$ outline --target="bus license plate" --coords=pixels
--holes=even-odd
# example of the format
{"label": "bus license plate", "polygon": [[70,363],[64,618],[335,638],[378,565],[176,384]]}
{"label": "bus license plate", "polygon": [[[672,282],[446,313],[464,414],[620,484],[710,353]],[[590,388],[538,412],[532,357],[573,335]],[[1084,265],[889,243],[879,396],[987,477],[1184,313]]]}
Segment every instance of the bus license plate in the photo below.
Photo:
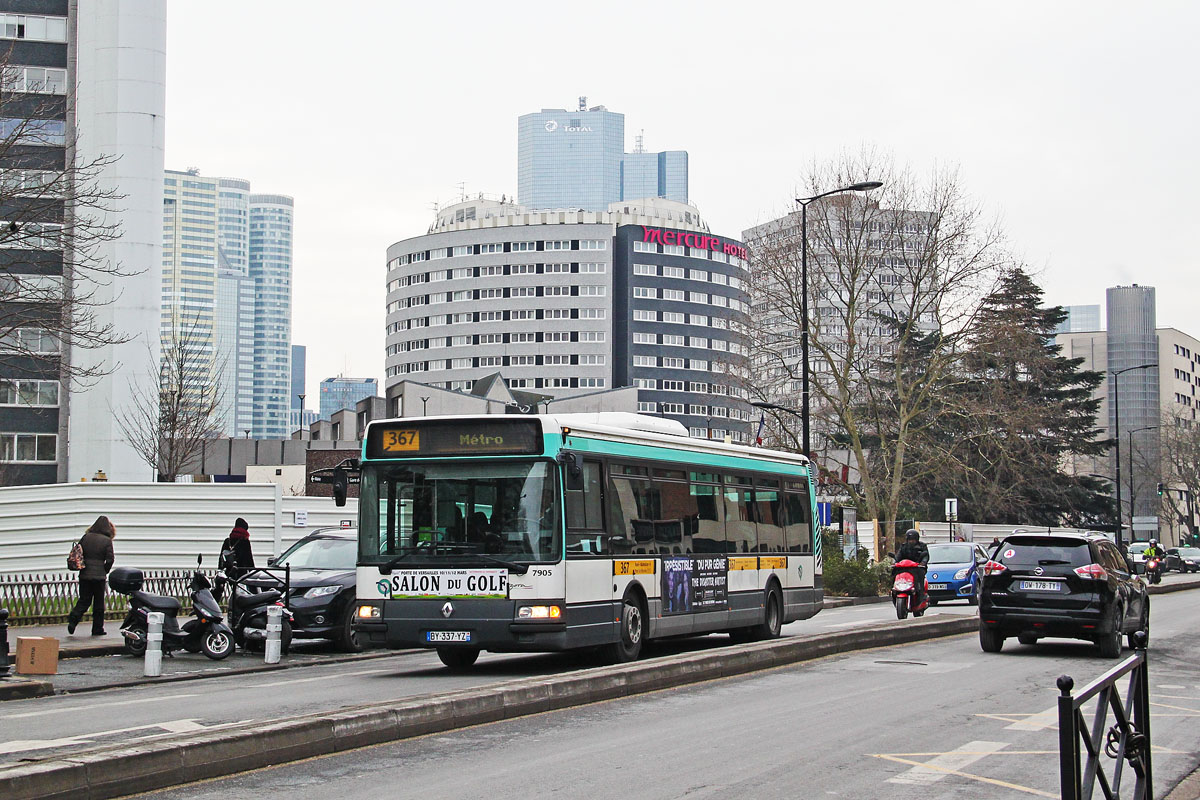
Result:
{"label": "bus license plate", "polygon": [[471,631],[427,631],[427,642],[471,642]]}
{"label": "bus license plate", "polygon": [[931,583],[928,588],[931,590],[947,590],[948,585],[944,583]]}
{"label": "bus license plate", "polygon": [[1059,591],[1059,583],[1052,581],[1022,581],[1019,587],[1023,590],[1046,591]]}

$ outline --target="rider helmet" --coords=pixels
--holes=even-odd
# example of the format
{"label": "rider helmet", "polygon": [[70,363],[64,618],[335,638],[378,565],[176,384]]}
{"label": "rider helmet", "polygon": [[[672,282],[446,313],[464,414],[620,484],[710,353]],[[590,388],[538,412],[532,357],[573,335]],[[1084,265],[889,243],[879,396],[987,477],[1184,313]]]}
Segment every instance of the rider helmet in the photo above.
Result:
{"label": "rider helmet", "polygon": [[1158,542],[1157,539],[1153,538],[1149,542],[1151,546],[1157,546]]}
{"label": "rider helmet", "polygon": [[915,529],[907,529],[905,536],[906,541],[919,541],[919,531]]}

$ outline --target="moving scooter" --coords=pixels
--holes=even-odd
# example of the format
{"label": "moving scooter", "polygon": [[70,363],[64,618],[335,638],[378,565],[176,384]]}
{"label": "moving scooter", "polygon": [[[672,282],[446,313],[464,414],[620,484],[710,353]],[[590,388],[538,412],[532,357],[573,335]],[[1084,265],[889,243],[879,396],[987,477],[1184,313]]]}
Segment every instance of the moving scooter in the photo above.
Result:
{"label": "moving scooter", "polygon": [[1146,561],[1146,571],[1147,579],[1150,584],[1157,584],[1161,582],[1164,569],[1163,560],[1158,557],[1152,557]]}
{"label": "moving scooter", "polygon": [[907,559],[897,562],[892,568],[893,584],[890,594],[899,620],[904,620],[910,612],[915,617],[922,617],[929,603],[928,586],[926,580],[926,566]]}
{"label": "moving scooter", "polygon": [[[145,653],[149,623],[148,616],[150,612],[160,612],[164,614],[162,648],[167,655],[180,649],[190,652],[203,652],[209,659],[218,660],[226,658],[234,649],[233,632],[225,622],[219,606],[212,594],[210,581],[198,569],[194,571],[189,585],[190,597],[195,617],[180,625],[177,618],[183,606],[176,598],[151,594],[142,590],[144,576],[140,570],[129,568],[118,568],[109,573],[109,586],[116,592],[128,595],[130,599],[130,609],[121,626],[126,652],[139,657]],[[197,567],[203,559],[198,556]]]}

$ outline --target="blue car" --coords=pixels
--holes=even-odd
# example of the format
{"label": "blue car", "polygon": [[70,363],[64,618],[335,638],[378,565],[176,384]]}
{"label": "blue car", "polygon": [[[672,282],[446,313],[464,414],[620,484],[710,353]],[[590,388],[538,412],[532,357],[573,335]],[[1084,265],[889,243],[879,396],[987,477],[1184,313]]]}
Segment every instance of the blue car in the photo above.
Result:
{"label": "blue car", "polygon": [[978,605],[978,585],[983,566],[988,561],[988,555],[982,546],[967,542],[929,544],[930,559],[928,565],[927,578],[931,604],[958,599],[967,600],[970,605]]}

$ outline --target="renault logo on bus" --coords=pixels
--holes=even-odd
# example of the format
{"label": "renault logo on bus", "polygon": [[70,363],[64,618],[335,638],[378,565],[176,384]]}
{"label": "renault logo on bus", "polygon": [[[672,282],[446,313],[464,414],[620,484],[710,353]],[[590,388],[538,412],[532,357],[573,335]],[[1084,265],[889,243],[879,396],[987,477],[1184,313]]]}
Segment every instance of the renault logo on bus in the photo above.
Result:
{"label": "renault logo on bus", "polygon": [[443,617],[448,618],[452,615],[454,611],[454,607],[450,602],[446,602],[441,610]]}

